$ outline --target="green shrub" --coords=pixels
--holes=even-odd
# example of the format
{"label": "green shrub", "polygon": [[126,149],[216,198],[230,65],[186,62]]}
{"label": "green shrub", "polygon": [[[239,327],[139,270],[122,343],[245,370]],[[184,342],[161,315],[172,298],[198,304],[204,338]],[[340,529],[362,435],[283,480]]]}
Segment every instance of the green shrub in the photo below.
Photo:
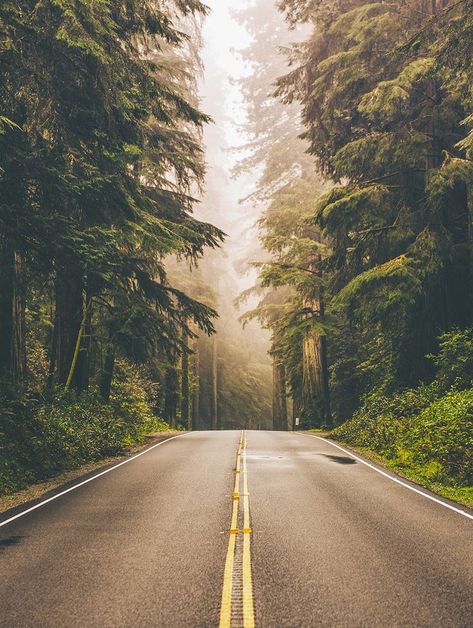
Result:
{"label": "green shrub", "polygon": [[453,387],[457,389],[467,389],[473,387],[473,329],[462,330],[456,329],[442,335],[439,340],[439,351],[437,355],[433,356],[429,356],[433,361],[437,369],[436,384],[439,390],[446,391]]}
{"label": "green shrub", "polygon": [[413,462],[426,465],[432,462],[437,463],[438,467],[437,477],[444,482],[450,479],[462,484],[473,485],[473,389],[464,391],[453,391],[433,403],[411,421],[405,444],[413,453]]}
{"label": "green shrub", "polygon": [[86,394],[78,396],[72,393],[65,395],[62,390],[55,390],[47,400],[36,395],[18,400],[0,399],[0,494],[5,494],[21,488],[29,483],[45,479],[63,471],[122,452],[126,447],[143,441],[146,434],[166,429],[168,425],[153,414],[150,405],[156,392],[154,385],[144,377],[140,370],[125,362],[119,362],[109,405],[102,402],[97,390],[92,389]]}
{"label": "green shrub", "polygon": [[362,407],[354,414],[353,418],[333,430],[331,434],[334,438],[339,439],[357,446],[370,448],[384,456],[391,459],[396,457],[403,446],[404,435],[409,428],[409,418],[414,416],[428,406],[436,397],[435,388],[431,386],[421,386],[420,388],[389,396],[378,390],[365,397]]}
{"label": "green shrub", "polygon": [[366,398],[363,406],[351,419],[331,432],[331,436],[355,446],[368,448],[400,465],[414,468],[422,475],[445,483],[470,486],[473,482],[473,389],[461,391],[450,391],[446,395],[436,398],[434,386],[423,386],[416,390],[409,390],[389,398],[375,393]]}

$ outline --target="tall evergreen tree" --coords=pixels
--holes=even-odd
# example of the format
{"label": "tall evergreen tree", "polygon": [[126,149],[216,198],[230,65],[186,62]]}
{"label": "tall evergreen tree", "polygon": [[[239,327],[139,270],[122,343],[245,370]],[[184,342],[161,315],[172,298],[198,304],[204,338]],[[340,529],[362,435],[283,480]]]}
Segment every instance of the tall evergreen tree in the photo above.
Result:
{"label": "tall evergreen tree", "polygon": [[4,226],[2,244],[2,297],[5,301],[1,316],[0,369],[4,380],[21,381],[25,354],[23,325],[25,302],[33,280],[51,285],[54,296],[53,332],[50,337],[50,379],[81,392],[89,382],[91,337],[103,336],[108,344],[103,391],[107,398],[116,348],[136,359],[164,350],[181,350],[181,329],[188,331],[188,320],[210,333],[213,312],[168,284],[163,261],[171,252],[195,261],[207,246],[216,246],[223,236],[220,231],[191,217],[193,186],[202,180],[204,169],[198,130],[209,120],[186,99],[192,94],[169,68],[172,58],[185,57],[183,49],[189,39],[175,26],[178,20],[207,12],[201,2],[113,2],[88,3],[77,1],[37,3],[31,0],[19,6],[9,3],[0,9],[0,32],[2,39],[0,70],[2,75],[1,110],[9,113],[2,117],[0,187],[2,202],[0,218]]}
{"label": "tall evergreen tree", "polygon": [[[244,128],[250,140],[245,147],[250,154],[239,162],[236,173],[257,167],[262,171],[255,190],[249,198],[262,216],[259,223],[264,254],[259,254],[263,258],[270,254],[272,260],[262,265],[261,285],[270,290],[284,286],[290,287],[289,297],[282,307],[280,314],[266,317],[267,306],[272,300],[271,295],[266,295],[254,313],[273,333],[272,353],[274,362],[274,408],[281,408],[279,388],[287,388],[279,380],[287,378],[288,389],[293,399],[294,412],[313,425],[330,422],[330,411],[325,329],[317,312],[321,312],[321,286],[314,287],[307,279],[316,276],[311,266],[319,253],[320,233],[305,222],[311,212],[312,197],[324,188],[320,176],[315,170],[312,159],[306,152],[307,144],[298,137],[302,130],[299,104],[286,105],[274,97],[277,78],[285,64],[283,49],[290,51],[297,36],[281,20],[275,2],[269,0],[251,6],[240,13],[240,17],[254,37],[254,41],[243,54],[253,71],[249,78],[243,80],[242,85],[249,112],[248,120]],[[275,413],[275,424],[279,423],[280,410]],[[295,325],[299,332],[289,331]],[[308,29],[302,29],[299,38]],[[279,295],[274,295],[276,303]]]}
{"label": "tall evergreen tree", "polygon": [[[455,325],[471,324],[471,268],[469,234],[470,217],[467,192],[471,179],[471,167],[459,142],[464,134],[461,122],[466,116],[459,88],[445,82],[446,75],[434,61],[440,26],[439,14],[448,15],[449,2],[366,2],[357,0],[341,3],[287,2],[280,4],[291,21],[308,20],[314,26],[310,39],[293,53],[292,61],[298,67],[279,81],[279,93],[286,102],[301,101],[305,134],[320,171],[340,184],[319,203],[315,218],[331,245],[332,253],[320,266],[332,276],[333,312],[337,312],[342,328],[340,336],[356,339],[357,360],[348,368],[349,356],[337,364],[339,376],[352,380],[351,367],[355,367],[362,390],[377,385],[392,387],[413,384],[429,374],[429,364],[423,357],[434,348],[437,335]],[[421,35],[427,29],[431,38]]]}

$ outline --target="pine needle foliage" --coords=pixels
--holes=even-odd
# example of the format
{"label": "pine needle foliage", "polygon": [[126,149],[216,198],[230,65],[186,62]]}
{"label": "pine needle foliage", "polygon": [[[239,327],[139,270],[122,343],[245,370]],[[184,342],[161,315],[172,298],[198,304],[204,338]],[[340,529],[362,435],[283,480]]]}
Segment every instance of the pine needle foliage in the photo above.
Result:
{"label": "pine needle foliage", "polygon": [[[20,395],[33,389],[37,395],[56,386],[82,393],[98,385],[106,403],[110,397],[115,364],[120,358],[149,365],[150,372],[164,379],[165,362],[174,363],[185,350],[182,338],[195,336],[196,329],[211,335],[216,312],[170,284],[166,271],[166,257],[177,256],[194,265],[207,249],[218,246],[225,235],[218,229],[191,216],[196,193],[202,185],[205,172],[201,135],[210,118],[199,110],[194,75],[199,69],[197,35],[194,42],[187,24],[206,15],[209,9],[199,1],[122,0],[26,0],[20,3],[4,1],[0,8],[0,248],[2,264],[0,334],[0,382],[5,389]],[[32,377],[28,342],[46,355],[43,373]]]}
{"label": "pine needle foliage", "polygon": [[[332,398],[339,421],[349,416],[356,408],[363,393],[382,386],[387,391],[413,385],[432,376],[432,365],[426,356],[436,350],[439,335],[455,327],[466,328],[472,325],[471,220],[471,128],[472,124],[471,57],[472,27],[470,1],[422,0],[385,2],[304,0],[286,0],[278,6],[293,29],[302,23],[312,27],[308,37],[289,51],[290,71],[277,81],[277,95],[288,107],[300,103],[303,127],[302,137],[307,141],[317,171],[337,184],[319,199],[313,194],[312,226],[320,231],[326,250],[313,268],[317,275],[309,281],[315,289],[323,275],[328,316],[337,323],[329,335]],[[281,269],[265,271],[265,279],[282,286]],[[294,271],[287,280],[294,281]]]}

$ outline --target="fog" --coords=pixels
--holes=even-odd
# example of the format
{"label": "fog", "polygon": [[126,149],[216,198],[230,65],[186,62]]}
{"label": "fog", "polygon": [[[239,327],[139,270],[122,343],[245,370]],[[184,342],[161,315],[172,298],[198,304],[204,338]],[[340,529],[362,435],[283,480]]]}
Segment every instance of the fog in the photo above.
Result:
{"label": "fog", "polygon": [[[279,68],[278,45],[290,44],[294,36],[285,25],[272,0],[247,0],[236,5],[229,0],[211,0],[208,4],[211,12],[202,24],[202,50],[203,71],[199,83],[200,109],[212,117],[213,122],[205,127],[203,140],[207,170],[204,192],[194,211],[197,218],[214,224],[228,235],[221,249],[208,251],[197,269],[189,273],[182,263],[172,280],[192,296],[215,308],[220,316],[216,324],[217,335],[212,339],[201,337],[193,347],[195,354],[195,390],[199,391],[199,400],[194,399],[201,427],[221,428],[230,427],[272,427],[272,361],[269,353],[270,333],[253,320],[243,328],[239,320],[244,311],[255,308],[261,295],[250,297],[240,310],[234,303],[243,292],[247,293],[257,284],[258,274],[252,263],[267,260],[267,254],[260,247],[257,223],[267,205],[258,194],[264,163],[237,176],[232,176],[235,166],[252,153],[244,147],[256,139],[247,135],[258,117],[252,91],[259,68],[247,62],[248,51],[256,48],[271,57],[272,69],[257,87],[263,100],[271,94],[273,81],[288,69],[282,54]],[[249,8],[264,39],[255,40],[243,25],[246,18],[241,12]],[[284,105],[276,109],[276,124],[292,119]],[[271,43],[267,41],[264,30],[269,22],[276,30]],[[297,136],[297,129],[288,124],[292,143]],[[300,153],[304,154],[305,149],[301,142]]]}
{"label": "fog", "polygon": [[241,263],[257,246],[257,234],[255,226],[258,216],[258,208],[239,202],[254,190],[257,174],[243,176],[233,179],[230,172],[243,153],[233,150],[249,141],[242,129],[246,114],[246,105],[238,81],[252,70],[242,60],[239,51],[249,45],[251,38],[247,32],[236,20],[233,14],[235,4],[229,0],[214,0],[208,3],[212,11],[204,22],[202,57],[205,69],[200,88],[202,110],[212,116],[213,124],[207,126],[204,135],[207,167],[206,192],[201,206],[196,212],[198,216],[210,221],[224,230],[228,238],[223,250],[225,262],[225,272],[222,280],[237,284],[239,290],[249,287],[255,282],[256,272],[247,266],[242,274]]}
{"label": "fog", "polygon": [[[232,169],[244,153],[233,150],[249,141],[241,127],[245,123],[246,105],[238,81],[252,71],[243,61],[238,51],[249,45],[251,38],[232,13],[235,9],[235,3],[228,0],[214,0],[207,3],[212,11],[203,24],[202,60],[205,68],[200,83],[200,108],[212,117],[213,122],[206,127],[204,134],[207,170],[204,195],[195,209],[195,217],[212,223],[222,229],[228,236],[224,244],[219,250],[208,252],[195,271],[188,277],[190,284],[187,289],[217,309],[219,316],[216,326],[218,409],[217,427],[271,427],[271,400],[272,372],[269,354],[269,334],[255,321],[243,328],[238,318],[244,312],[233,305],[241,293],[256,284],[257,274],[249,262],[261,259],[256,225],[261,209],[240,201],[255,189],[257,172],[232,179]],[[213,340],[201,338],[196,347],[199,357],[200,401],[199,408],[202,427],[212,426],[212,384]],[[248,309],[254,304],[249,300]]]}

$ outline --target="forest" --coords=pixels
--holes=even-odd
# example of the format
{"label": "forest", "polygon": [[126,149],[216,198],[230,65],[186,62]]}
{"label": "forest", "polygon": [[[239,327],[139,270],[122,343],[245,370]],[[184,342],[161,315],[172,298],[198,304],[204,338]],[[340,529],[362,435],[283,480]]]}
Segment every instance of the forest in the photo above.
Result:
{"label": "forest", "polygon": [[201,82],[208,73],[202,60],[203,30],[212,8],[196,0],[23,0],[0,5],[0,494],[142,443],[147,434],[169,429],[293,429],[298,418],[302,429],[330,430],[331,437],[378,456],[450,496],[473,501],[473,80],[473,0],[251,0],[233,8],[233,18],[248,34],[249,44],[238,52],[246,71],[237,81],[245,110],[232,166],[232,178],[248,177],[238,220],[249,226],[249,241],[226,236],[225,205],[215,201],[223,184],[208,165],[210,148],[205,136],[216,122],[203,108]]}

